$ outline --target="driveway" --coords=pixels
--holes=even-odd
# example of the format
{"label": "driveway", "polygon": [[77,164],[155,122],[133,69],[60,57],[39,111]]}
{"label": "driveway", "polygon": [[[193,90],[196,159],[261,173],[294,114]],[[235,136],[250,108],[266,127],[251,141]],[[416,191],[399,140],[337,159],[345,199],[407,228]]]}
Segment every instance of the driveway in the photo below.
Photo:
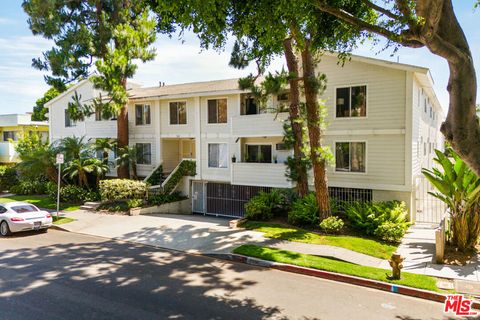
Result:
{"label": "driveway", "polygon": [[267,244],[274,241],[264,238],[262,233],[253,231],[228,228],[230,219],[196,215],[179,215],[169,214],[128,216],[93,213],[88,211],[78,210],[67,214],[67,216],[78,220],[60,226],[69,231],[103,237],[129,241],[192,253],[217,254],[230,253],[234,248],[247,243]]}

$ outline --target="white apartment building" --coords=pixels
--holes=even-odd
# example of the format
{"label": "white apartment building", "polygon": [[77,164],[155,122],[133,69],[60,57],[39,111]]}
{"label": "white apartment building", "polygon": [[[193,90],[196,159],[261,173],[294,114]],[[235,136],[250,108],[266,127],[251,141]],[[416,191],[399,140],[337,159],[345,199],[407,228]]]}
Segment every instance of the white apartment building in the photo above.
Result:
{"label": "white apartment building", "polygon": [[[294,186],[285,176],[285,159],[293,153],[283,145],[283,123],[289,113],[273,113],[258,107],[238,86],[238,79],[230,79],[145,88],[137,87],[130,90],[129,115],[130,143],[139,149],[138,170],[140,176],[147,176],[161,164],[166,173],[173,172],[183,159],[193,159],[196,163],[196,177],[186,177],[178,189],[192,198],[192,211],[216,215],[243,216],[243,204],[260,190],[271,188],[289,188]],[[342,67],[335,56],[325,55],[316,68],[327,76],[328,86],[323,95],[328,111],[328,128],[324,134],[323,143],[330,146],[336,160],[328,170],[329,185],[333,196],[351,200],[402,200],[406,202],[415,220],[417,190],[422,168],[432,166],[433,148],[443,148],[443,140],[438,128],[445,116],[432,88],[433,82],[426,68],[355,56]],[[60,96],[48,103],[51,141],[73,135],[91,138],[116,137],[116,121],[105,121],[93,116],[80,123],[72,124],[66,112],[67,105],[76,90],[86,102],[99,94],[87,79],[74,86]],[[270,105],[288,104],[286,93],[270,99]]]}

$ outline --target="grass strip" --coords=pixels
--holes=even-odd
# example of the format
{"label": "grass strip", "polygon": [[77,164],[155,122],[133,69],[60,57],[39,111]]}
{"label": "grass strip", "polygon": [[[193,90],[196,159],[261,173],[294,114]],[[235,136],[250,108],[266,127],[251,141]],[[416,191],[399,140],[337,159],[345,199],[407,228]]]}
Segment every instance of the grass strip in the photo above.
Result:
{"label": "grass strip", "polygon": [[388,270],[373,267],[363,266],[322,257],[278,249],[253,245],[243,245],[233,250],[234,253],[270,261],[300,266],[360,277],[369,279],[382,281],[421,289],[424,289],[437,292],[441,292],[436,285],[436,278],[428,276],[402,272],[402,276],[400,280],[391,280],[387,278]]}
{"label": "grass strip", "polygon": [[266,238],[278,239],[288,241],[306,243],[310,244],[325,245],[340,247],[364,254],[383,259],[390,259],[391,255],[396,251],[397,247],[396,245],[389,244],[373,239],[353,236],[333,235],[322,235],[299,228],[272,223],[252,221],[247,221],[242,227],[252,230],[263,232]]}

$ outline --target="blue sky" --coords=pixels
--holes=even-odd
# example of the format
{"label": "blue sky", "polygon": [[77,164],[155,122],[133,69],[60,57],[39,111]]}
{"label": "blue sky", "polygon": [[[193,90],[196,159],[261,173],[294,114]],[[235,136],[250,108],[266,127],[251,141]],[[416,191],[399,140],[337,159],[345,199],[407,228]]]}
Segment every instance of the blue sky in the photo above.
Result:
{"label": "blue sky", "polygon": [[[36,99],[42,96],[48,88],[43,79],[43,73],[30,67],[32,58],[41,56],[42,52],[52,46],[49,41],[32,35],[28,27],[26,14],[22,10],[20,0],[1,0],[0,6],[0,113],[21,113],[31,111]],[[238,77],[248,74],[249,70],[236,70],[228,67],[229,53],[229,47],[225,52],[219,53],[212,51],[201,51],[199,45],[194,36],[187,34],[186,40],[183,44],[176,39],[159,38],[156,43],[157,51],[157,56],[155,60],[144,65],[140,65],[134,81],[147,86],[155,86],[160,81],[170,84],[186,82]],[[410,49],[402,48],[391,57],[392,49],[382,50],[382,44],[373,47],[368,43],[358,48],[354,53],[393,61],[424,66],[430,68],[435,82],[435,89],[438,97],[444,107],[448,107],[448,95],[445,88],[447,84],[449,71],[447,63],[441,58],[435,56],[426,49]],[[453,0],[454,5],[457,15],[469,41],[474,58],[477,74],[480,73],[480,29],[477,24],[480,19],[480,9],[473,10],[473,1],[467,0]],[[284,64],[283,58],[278,58],[272,63],[271,70],[280,69]]]}

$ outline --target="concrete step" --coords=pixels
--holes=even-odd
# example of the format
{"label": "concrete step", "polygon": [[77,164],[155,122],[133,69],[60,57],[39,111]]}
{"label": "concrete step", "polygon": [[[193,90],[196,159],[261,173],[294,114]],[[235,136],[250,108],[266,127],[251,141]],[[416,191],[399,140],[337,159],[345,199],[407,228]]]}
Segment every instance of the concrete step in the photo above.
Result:
{"label": "concrete step", "polygon": [[95,205],[97,206],[101,204],[101,202],[85,202],[84,205],[91,206],[95,206]]}
{"label": "concrete step", "polygon": [[84,205],[80,206],[80,209],[90,211],[94,211],[99,207],[101,203],[99,202],[85,202]]}

